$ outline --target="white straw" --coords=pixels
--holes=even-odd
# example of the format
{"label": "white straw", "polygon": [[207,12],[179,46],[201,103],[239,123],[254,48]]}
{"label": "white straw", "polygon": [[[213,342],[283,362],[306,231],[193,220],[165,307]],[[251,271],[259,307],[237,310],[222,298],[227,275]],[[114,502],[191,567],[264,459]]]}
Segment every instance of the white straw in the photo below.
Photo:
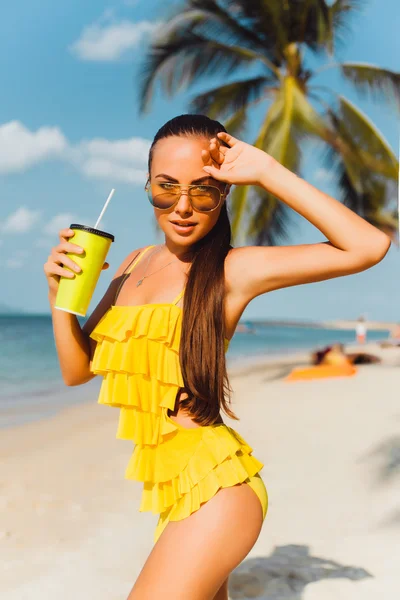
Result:
{"label": "white straw", "polygon": [[96,223],[94,227],[96,229],[97,229],[100,221],[106,209],[109,202],[113,196],[115,191],[115,189],[112,189],[106,201],[104,206]]}

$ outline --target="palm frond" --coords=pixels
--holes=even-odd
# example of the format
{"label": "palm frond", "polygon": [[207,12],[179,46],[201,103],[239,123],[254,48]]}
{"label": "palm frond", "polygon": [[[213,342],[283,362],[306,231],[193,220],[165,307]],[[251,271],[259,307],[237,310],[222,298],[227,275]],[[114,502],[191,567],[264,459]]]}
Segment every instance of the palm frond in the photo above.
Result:
{"label": "palm frond", "polygon": [[[212,0],[188,0],[187,12],[182,12],[169,23],[168,26],[177,24],[188,14],[193,11],[197,22],[192,24],[197,28],[197,33],[203,33],[207,38],[214,39],[218,39],[228,43],[238,44],[250,48],[268,56],[269,52],[272,48],[272,40],[267,39],[268,43],[266,44],[265,32],[261,38],[256,29],[247,27],[245,22],[241,19],[237,11],[232,11],[232,2]],[[201,13],[202,17],[198,18]]]}
{"label": "palm frond", "polygon": [[[297,121],[293,95],[295,84],[293,78],[288,77],[268,110],[262,126],[254,145],[263,150],[293,171],[298,171],[300,156],[299,138],[305,134],[301,121]],[[251,189],[243,190],[234,190],[232,209],[234,216],[232,227],[233,238],[237,237],[240,231],[244,231],[244,223],[247,218],[246,237],[251,239],[268,241],[280,239],[285,233],[281,221],[287,213],[278,199],[265,190]]]}
{"label": "palm frond", "polygon": [[[261,148],[289,169],[294,171],[298,170],[300,153],[297,136],[299,132],[301,123],[297,118],[297,113],[295,103],[296,83],[293,77],[287,77],[278,97],[276,102],[270,108],[270,117],[266,125],[266,133]],[[259,142],[256,142],[257,147]]]}
{"label": "palm frond", "polygon": [[338,153],[334,147],[326,147],[324,153],[320,154],[322,162],[330,173],[334,176],[334,180],[338,188],[338,198],[348,207],[374,225],[389,234],[393,238],[393,226],[398,223],[397,192],[397,183],[386,179],[379,174],[375,173],[358,162],[355,156]]}
{"label": "palm frond", "polygon": [[235,137],[239,137],[245,133],[247,126],[247,107],[241,108],[234,114],[223,123],[228,132]]}
{"label": "palm frond", "polygon": [[[250,213],[249,205],[252,195],[250,192],[251,188],[248,186],[235,187],[232,193],[232,211],[233,215],[232,228],[232,236],[234,240],[246,237],[245,230],[245,219]],[[282,113],[284,102],[282,90],[280,90],[275,100],[269,108],[254,144],[258,148],[264,148],[267,134],[272,123],[279,118]],[[232,130],[227,127],[228,131]]]}
{"label": "palm frond", "polygon": [[378,130],[366,115],[348,99],[340,95],[340,110],[341,118],[337,120],[336,124],[340,134],[346,138],[348,144],[351,144],[353,151],[357,153],[364,165],[368,168],[375,168],[384,175],[393,179],[397,179],[399,168],[398,160],[382,133]]}
{"label": "palm frond", "polygon": [[328,9],[325,0],[237,0],[227,4],[233,4],[238,7],[239,18],[248,20],[252,28],[257,30],[259,36],[266,35],[274,43],[275,55],[280,64],[284,62],[284,52],[286,47],[291,44],[306,44],[312,51],[317,52],[322,49],[325,43],[322,33],[327,26],[328,18]]}
{"label": "palm frond", "polygon": [[188,87],[201,76],[220,74],[222,76],[228,76],[238,68],[252,63],[259,60],[259,56],[252,50],[237,46],[229,46],[217,41],[211,41],[200,35],[192,33],[179,36],[176,40],[173,36],[163,43],[155,43],[151,48],[144,62],[139,75],[139,108],[142,113],[149,108],[150,103],[157,75],[166,92],[170,95],[183,87]]}
{"label": "palm frond", "polygon": [[[251,188],[248,186],[235,187],[232,193],[232,211],[233,215],[232,228],[232,236],[234,240],[246,237],[245,230],[245,219],[250,213],[249,205],[252,195],[250,192]],[[257,148],[262,148],[266,145],[265,142],[269,129],[272,123],[279,118],[282,113],[284,102],[282,90],[280,92],[268,110],[261,128],[254,144]]]}
{"label": "palm frond", "polygon": [[343,63],[341,66],[341,71],[344,77],[353,83],[357,90],[363,95],[369,95],[373,100],[377,101],[381,104],[384,101],[395,101],[400,109],[400,73],[381,68],[372,64],[354,63]]}
{"label": "palm frond", "polygon": [[379,212],[370,216],[368,220],[370,223],[385,233],[390,237],[392,242],[399,246],[400,242],[399,233],[399,215],[397,210],[390,212],[386,211]]}
{"label": "palm frond", "polygon": [[268,55],[273,57],[273,61],[276,66],[281,66],[284,60],[283,51],[288,42],[287,32],[282,22],[281,0],[220,0],[227,9],[235,14],[235,18],[254,32],[268,51]]}
{"label": "palm frond", "polygon": [[258,100],[263,97],[267,98],[275,93],[276,88],[270,86],[277,83],[275,77],[266,77],[260,76],[252,79],[248,79],[237,81],[209,90],[193,99],[190,107],[193,112],[207,114],[210,118],[221,119],[247,106],[254,101]]}
{"label": "palm frond", "polygon": [[292,93],[293,93],[295,115],[296,117],[296,122],[301,125],[302,131],[306,132],[310,135],[319,137],[325,139],[327,135],[327,130],[329,126],[324,117],[318,113],[310,102],[309,98],[307,96],[295,81],[293,87]]}
{"label": "palm frond", "polygon": [[239,246],[251,243],[257,245],[274,245],[285,239],[292,224],[292,217],[293,211],[271,194],[262,188],[249,186],[235,186],[231,195],[229,212],[231,213],[233,246]]}
{"label": "palm frond", "polygon": [[320,154],[320,160],[338,188],[338,198],[345,205],[362,217],[364,214],[364,207],[362,202],[362,198],[364,191],[363,185],[365,181],[364,175],[368,176],[367,172],[360,167],[360,165],[354,157],[350,155],[342,156],[335,147],[325,146]]}
{"label": "palm frond", "polygon": [[336,0],[329,6],[330,38],[328,45],[328,47],[332,55],[335,49],[343,47],[345,43],[347,43],[352,31],[352,21],[356,12],[361,12],[364,7],[367,3],[366,0]]}
{"label": "palm frond", "polygon": [[243,185],[244,186],[235,186],[230,195],[230,203],[231,225],[233,245],[236,246],[245,245],[247,238],[247,225],[246,220],[248,203],[251,201],[251,197],[253,192],[251,187]]}
{"label": "palm frond", "polygon": [[255,207],[250,218],[248,230],[248,240],[255,245],[277,245],[288,237],[289,230],[293,224],[293,210],[283,203],[279,201],[271,194],[264,189],[257,187],[254,191],[255,196],[254,201]]}
{"label": "palm frond", "polygon": [[317,52],[321,51],[326,46],[326,33],[329,29],[329,8],[324,0],[304,0],[301,2],[293,2],[288,4],[292,17],[293,24],[292,29],[292,40],[301,43],[305,43],[312,51]]}

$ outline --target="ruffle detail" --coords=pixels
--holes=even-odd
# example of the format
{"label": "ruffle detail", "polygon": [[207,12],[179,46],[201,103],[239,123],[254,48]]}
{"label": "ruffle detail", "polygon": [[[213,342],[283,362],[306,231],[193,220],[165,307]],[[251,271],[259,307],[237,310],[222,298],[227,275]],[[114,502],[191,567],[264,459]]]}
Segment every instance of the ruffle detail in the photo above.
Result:
{"label": "ruffle detail", "polygon": [[121,407],[120,412],[118,428],[116,437],[120,439],[132,440],[135,444],[148,445],[156,445],[160,443],[161,439],[177,430],[178,426],[168,418],[168,409],[174,410],[175,401],[177,390],[172,388],[163,396],[163,404],[157,413],[151,412],[145,412],[134,407]]}
{"label": "ruffle detail", "polygon": [[135,444],[154,445],[159,444],[163,437],[176,430],[175,424],[167,419],[167,409],[174,410],[176,396],[180,388],[184,386],[179,359],[179,346],[181,331],[181,310],[174,305],[158,305],[154,305],[113,307],[105,314],[91,334],[92,338],[98,341],[92,361],[92,372],[103,376],[98,403],[120,408],[120,416],[116,438],[132,440]]}
{"label": "ruffle detail", "polygon": [[95,352],[92,363],[92,371],[97,374],[106,375],[109,371],[121,374],[143,375],[148,377],[148,381],[154,379],[164,384],[174,384],[178,386],[184,386],[183,382],[178,353],[157,341],[141,338],[130,337],[125,342],[121,343],[104,340]]}
{"label": "ruffle detail", "polygon": [[121,342],[125,342],[129,338],[144,338],[161,342],[178,353],[181,334],[181,309],[173,304],[148,304],[135,306],[112,306],[100,320],[90,335],[91,338],[98,342],[105,340]]}
{"label": "ruffle detail", "polygon": [[[251,455],[252,449],[236,431],[224,424],[186,428],[173,421],[168,415],[169,410],[174,411],[178,390],[184,387],[179,358],[182,310],[173,304],[147,304],[149,305],[110,307],[89,336],[97,342],[92,362],[92,372],[103,376],[98,403],[120,408],[117,438],[134,441],[134,450],[125,473],[126,478],[144,482],[140,511],[149,511],[160,514],[157,532],[171,520],[180,520],[193,512],[214,495],[219,488],[241,483],[262,469],[264,464]],[[228,349],[229,341],[225,339],[225,348]]]}
{"label": "ruffle detail", "polygon": [[187,515],[195,510],[221,487],[225,487],[242,482],[262,469],[264,465],[251,455],[252,449],[236,431],[224,424],[189,429],[180,427],[179,432],[156,447],[148,447],[136,446],[125,473],[126,478],[145,482],[139,511],[150,511],[154,513],[161,513],[174,505],[178,512],[171,514],[180,519],[179,515]]}
{"label": "ruffle detail", "polygon": [[179,389],[184,386],[179,359],[179,347],[181,332],[181,309],[172,304],[150,304],[138,306],[113,306],[101,319],[90,335],[97,343],[93,357],[91,371],[103,376],[98,403],[120,408],[120,417],[116,438],[132,440],[136,444],[154,445],[160,443],[162,438],[178,428],[167,416],[167,409],[174,410],[176,397]]}

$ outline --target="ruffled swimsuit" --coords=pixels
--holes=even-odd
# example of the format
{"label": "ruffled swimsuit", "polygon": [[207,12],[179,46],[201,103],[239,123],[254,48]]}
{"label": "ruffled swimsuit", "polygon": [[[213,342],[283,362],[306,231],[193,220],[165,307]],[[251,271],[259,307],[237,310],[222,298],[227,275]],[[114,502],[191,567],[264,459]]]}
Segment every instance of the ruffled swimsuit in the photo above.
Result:
{"label": "ruffled swimsuit", "polygon": [[[245,482],[250,485],[260,499],[264,519],[267,511],[268,501],[266,488],[259,472],[264,465],[252,455],[252,449],[234,429],[222,423],[191,428],[187,428],[173,421],[167,413],[174,410],[177,393],[184,386],[179,361],[179,349],[182,321],[182,309],[176,305],[183,295],[183,290],[173,302],[125,306],[112,305],[100,320],[89,336],[97,342],[92,363],[92,373],[103,376],[98,403],[120,408],[120,414],[116,438],[133,440],[134,448],[124,476],[144,483],[139,511],[150,511],[159,515],[154,537],[155,543],[169,521],[183,520],[215,495],[219,489]],[[143,255],[154,246],[148,246],[136,259],[127,272],[131,271]],[[226,339],[225,348],[230,344]]]}

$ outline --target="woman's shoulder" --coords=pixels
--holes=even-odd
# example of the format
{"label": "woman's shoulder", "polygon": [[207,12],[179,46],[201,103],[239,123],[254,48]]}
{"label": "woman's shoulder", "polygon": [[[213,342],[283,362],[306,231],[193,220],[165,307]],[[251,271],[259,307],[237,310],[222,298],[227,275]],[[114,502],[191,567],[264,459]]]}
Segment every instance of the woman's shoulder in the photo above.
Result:
{"label": "woman's shoulder", "polygon": [[225,283],[228,290],[232,291],[238,279],[238,272],[242,268],[242,264],[245,259],[246,255],[247,247],[239,247],[237,248],[231,247],[225,258],[224,269]]}
{"label": "woman's shoulder", "polygon": [[131,251],[123,260],[118,267],[114,275],[113,274],[113,279],[116,279],[123,275],[126,270],[134,260],[136,258],[147,248],[151,245],[150,244],[142,247],[137,248]]}

